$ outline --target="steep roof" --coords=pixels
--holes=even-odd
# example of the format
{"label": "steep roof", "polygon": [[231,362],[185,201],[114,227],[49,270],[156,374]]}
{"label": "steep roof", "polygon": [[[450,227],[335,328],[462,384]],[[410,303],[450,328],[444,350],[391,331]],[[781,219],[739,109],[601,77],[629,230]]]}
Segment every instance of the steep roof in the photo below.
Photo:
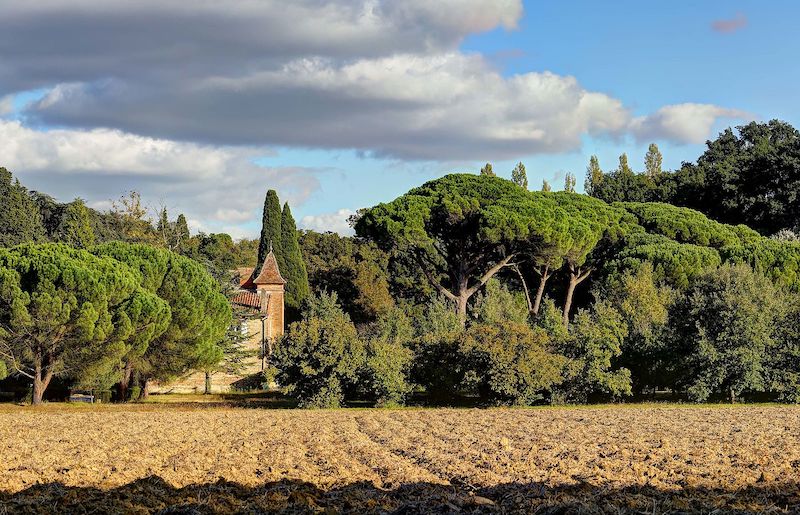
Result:
{"label": "steep roof", "polygon": [[286,280],[281,276],[274,253],[271,250],[267,255],[257,277],[252,281],[256,285],[270,285],[277,284],[286,285]]}

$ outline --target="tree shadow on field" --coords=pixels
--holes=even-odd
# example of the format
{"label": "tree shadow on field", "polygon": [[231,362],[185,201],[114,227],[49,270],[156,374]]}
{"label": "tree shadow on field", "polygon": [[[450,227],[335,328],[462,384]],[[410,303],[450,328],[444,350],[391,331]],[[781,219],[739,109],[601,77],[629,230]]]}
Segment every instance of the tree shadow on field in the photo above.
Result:
{"label": "tree shadow on field", "polygon": [[800,482],[765,482],[735,490],[692,488],[664,490],[648,486],[640,486],[617,489],[582,484],[551,487],[536,483],[523,484],[513,483],[484,488],[473,488],[466,484],[450,485],[414,483],[384,489],[367,482],[359,482],[322,490],[313,484],[285,479],[251,488],[227,481],[176,488],[155,475],[109,490],[87,487],[68,487],[58,483],[37,485],[16,493],[0,493],[0,513],[40,514],[139,513],[180,514],[277,513],[384,513],[405,514],[428,513],[534,513],[553,514],[582,513],[586,514],[625,513],[669,514],[678,513],[800,513]]}

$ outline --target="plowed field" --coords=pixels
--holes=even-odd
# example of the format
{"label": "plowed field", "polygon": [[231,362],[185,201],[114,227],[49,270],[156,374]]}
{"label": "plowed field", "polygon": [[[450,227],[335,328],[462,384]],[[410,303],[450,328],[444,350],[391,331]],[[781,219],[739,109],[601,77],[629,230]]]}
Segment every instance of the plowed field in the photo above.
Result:
{"label": "plowed field", "polygon": [[430,409],[306,411],[157,405],[69,408],[52,405],[41,409],[0,407],[0,513],[118,513],[353,512],[576,512],[595,513],[756,512],[795,513],[800,511],[800,408],[775,406],[727,407],[593,407],[562,409]]}

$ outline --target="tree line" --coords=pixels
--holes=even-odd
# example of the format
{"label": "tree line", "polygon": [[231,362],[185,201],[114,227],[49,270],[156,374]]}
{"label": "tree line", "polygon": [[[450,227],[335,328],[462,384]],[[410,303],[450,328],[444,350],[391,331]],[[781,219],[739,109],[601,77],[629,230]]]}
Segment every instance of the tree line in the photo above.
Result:
{"label": "tree line", "polygon": [[[261,239],[233,243],[228,235],[189,235],[184,218],[171,221],[164,210],[157,223],[145,222],[138,196],[130,195],[107,214],[65,205],[49,209],[9,176],[0,183],[13,201],[0,208],[0,225],[6,246],[24,241],[59,241],[70,244],[52,247],[106,259],[97,250],[123,243],[103,243],[111,226],[121,239],[189,259],[221,279],[230,268],[258,263],[272,248],[287,279],[288,332],[276,345],[265,382],[275,380],[305,406],[335,406],[358,401],[386,405],[414,402],[454,403],[466,398],[486,404],[529,404],[612,400],[665,394],[689,400],[800,400],[800,302],[800,246],[794,233],[793,198],[782,190],[800,170],[792,157],[797,139],[794,129],[778,121],[725,130],[696,163],[684,163],[678,172],[662,171],[662,156],[654,144],[648,150],[643,174],[633,172],[624,154],[616,171],[604,173],[596,156],[589,160],[585,196],[575,192],[575,175],[567,174],[563,190],[529,191],[526,168],[519,162],[508,181],[497,176],[488,162],[478,174],[453,174],[428,182],[391,201],[360,211],[353,219],[356,237],[296,230],[290,211],[271,190],[265,199]],[[112,377],[126,377],[129,363],[132,377],[163,378],[203,364],[182,360],[164,375],[148,375],[161,343],[140,355],[121,328],[113,332]],[[83,378],[70,351],[53,370]],[[131,261],[127,250],[110,257],[135,271],[144,261]],[[140,299],[148,292],[173,305],[141,280]],[[81,357],[95,372],[111,370]],[[129,302],[117,302],[115,310],[127,314]],[[114,310],[110,319],[125,319]],[[89,226],[96,240],[86,239]]]}
{"label": "tree line", "polygon": [[[313,297],[276,352],[272,373],[308,406],[333,406],[359,398],[387,405],[407,401],[414,391],[449,403],[466,394],[490,403],[521,404],[619,399],[661,391],[692,400],[770,399],[796,403],[800,397],[800,343],[797,333],[800,243],[764,236],[746,226],[719,223],[694,210],[656,202],[607,202],[569,191],[531,192],[514,182],[495,177],[485,166],[480,175],[454,174],[425,184],[390,202],[360,212],[355,221],[356,239],[305,234],[300,243],[311,249],[327,248],[337,255],[362,256],[338,267],[340,278],[335,281],[326,265],[317,262],[308,266],[314,291],[320,283],[343,295],[323,293]],[[660,162],[651,147],[653,168]]]}

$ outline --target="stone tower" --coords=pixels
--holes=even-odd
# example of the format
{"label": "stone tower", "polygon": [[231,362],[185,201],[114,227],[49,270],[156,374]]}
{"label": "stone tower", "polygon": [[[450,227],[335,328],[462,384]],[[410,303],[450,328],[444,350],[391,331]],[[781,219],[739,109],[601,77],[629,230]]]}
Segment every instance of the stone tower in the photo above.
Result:
{"label": "stone tower", "polygon": [[253,281],[260,303],[261,316],[266,318],[266,324],[264,338],[270,342],[284,334],[284,293],[286,281],[281,275],[274,253],[270,250],[265,259],[260,271]]}

